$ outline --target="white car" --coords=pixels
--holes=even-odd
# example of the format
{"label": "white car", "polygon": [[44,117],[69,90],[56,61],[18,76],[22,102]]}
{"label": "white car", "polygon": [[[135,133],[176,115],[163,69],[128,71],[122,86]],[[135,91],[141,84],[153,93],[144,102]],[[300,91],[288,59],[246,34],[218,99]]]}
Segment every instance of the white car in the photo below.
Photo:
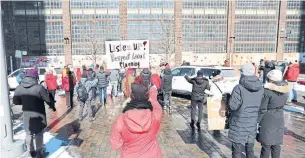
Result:
{"label": "white car", "polygon": [[224,78],[224,84],[225,86],[223,91],[226,92],[231,93],[234,87],[238,84],[239,80],[239,76],[238,75],[234,69],[230,67],[220,67],[214,66],[210,67],[200,66],[180,66],[172,69],[172,73],[173,77],[172,82],[172,89],[173,93],[186,95],[190,95],[192,91],[192,84],[191,84],[185,79],[185,75],[190,77],[191,78],[196,77],[199,70],[203,70],[204,76],[208,79],[212,76],[212,72],[215,70],[220,70],[222,75]]}
{"label": "white car", "polygon": [[[53,68],[42,67],[38,67],[39,73],[38,71],[39,79],[39,83],[44,85],[45,81],[45,74],[48,70],[49,69],[53,69],[53,72],[55,76],[56,74],[58,78],[57,81],[58,85],[61,86],[61,69],[59,68],[55,68],[51,67]],[[16,70],[9,75],[8,76],[8,80],[9,88],[13,90],[14,89],[19,85],[16,78],[18,74],[19,74],[21,69],[18,69]],[[30,69],[32,68],[23,68],[26,70]]]}

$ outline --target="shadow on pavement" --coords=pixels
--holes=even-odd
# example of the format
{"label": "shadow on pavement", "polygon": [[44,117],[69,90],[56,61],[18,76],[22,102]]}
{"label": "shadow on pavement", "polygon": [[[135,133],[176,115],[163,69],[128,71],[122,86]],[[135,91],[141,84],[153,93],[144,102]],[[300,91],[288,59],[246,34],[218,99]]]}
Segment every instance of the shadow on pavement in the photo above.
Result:
{"label": "shadow on pavement", "polygon": [[[72,122],[65,125],[56,131],[56,133],[57,135],[45,144],[46,147],[46,151],[50,153],[50,155],[54,153],[62,147],[66,146],[69,147],[73,146],[80,147],[80,146],[83,142],[83,140],[78,138],[78,136],[81,132],[79,120],[77,119]],[[72,137],[74,138],[71,138],[72,135],[76,134]],[[67,150],[66,148],[65,150]]]}
{"label": "shadow on pavement", "polygon": [[285,129],[284,134],[287,135],[291,136],[296,139],[301,141],[305,142],[305,137],[301,136],[286,128]]}
{"label": "shadow on pavement", "polygon": [[204,135],[208,134],[207,132],[202,130],[198,131],[194,131],[190,129],[188,130],[177,130],[177,132],[186,144],[196,144],[198,147],[199,148],[211,157],[226,157],[222,152],[218,146],[211,140]]}
{"label": "shadow on pavement", "polygon": [[72,110],[72,108],[69,108],[67,111],[58,118],[52,122],[48,127],[47,125],[46,131],[48,131],[58,124],[61,120],[65,118]]}

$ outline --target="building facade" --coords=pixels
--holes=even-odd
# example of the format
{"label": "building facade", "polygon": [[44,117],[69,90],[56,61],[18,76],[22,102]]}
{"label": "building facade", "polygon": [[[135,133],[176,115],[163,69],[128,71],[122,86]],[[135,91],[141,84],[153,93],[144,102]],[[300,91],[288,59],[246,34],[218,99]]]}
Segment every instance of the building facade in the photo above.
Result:
{"label": "building facade", "polygon": [[119,40],[150,39],[150,54],[158,54],[162,56],[157,62],[164,60],[174,61],[178,64],[185,60],[195,64],[222,64],[225,59],[230,59],[232,64],[239,65],[250,62],[257,62],[261,59],[278,60],[289,60],[302,59],[304,50],[305,22],[305,1],[299,0],[205,0],[77,0],[46,0],[42,1],[30,1],[2,2],[5,39],[7,53],[11,55],[16,50],[26,50],[29,56],[65,56],[65,63],[77,63],[81,60],[92,60],[94,53],[99,62],[105,54],[104,42],[108,40]]}

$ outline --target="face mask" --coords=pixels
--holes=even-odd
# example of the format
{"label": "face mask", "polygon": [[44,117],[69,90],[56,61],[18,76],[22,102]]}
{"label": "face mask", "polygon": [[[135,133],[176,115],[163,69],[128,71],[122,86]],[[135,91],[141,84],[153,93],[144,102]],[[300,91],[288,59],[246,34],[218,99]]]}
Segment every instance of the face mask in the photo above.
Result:
{"label": "face mask", "polygon": [[73,68],[70,68],[70,71],[74,71]]}

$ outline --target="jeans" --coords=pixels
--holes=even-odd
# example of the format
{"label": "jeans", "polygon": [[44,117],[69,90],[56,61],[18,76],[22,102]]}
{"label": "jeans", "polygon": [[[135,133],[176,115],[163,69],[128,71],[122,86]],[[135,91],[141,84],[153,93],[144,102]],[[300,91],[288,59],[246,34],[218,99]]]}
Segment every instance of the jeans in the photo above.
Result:
{"label": "jeans", "polygon": [[83,111],[86,106],[87,110],[87,111],[90,118],[93,118],[94,117],[93,112],[92,106],[91,102],[93,101],[86,101],[85,103],[80,101],[78,102],[80,102],[79,117],[80,121],[83,117]]}
{"label": "jeans", "polygon": [[281,146],[279,145],[268,145],[262,144],[261,153],[260,158],[268,158],[270,157],[270,153],[271,153],[271,157],[274,158],[280,158],[281,148]]}
{"label": "jeans", "polygon": [[67,107],[73,107],[73,90],[69,91],[66,91],[65,93],[66,99],[66,103]]}
{"label": "jeans", "polygon": [[118,86],[118,81],[110,81],[110,83],[113,89],[112,88],[113,95],[117,96]]}
{"label": "jeans", "polygon": [[[242,156],[242,150],[243,144],[239,143],[232,142],[232,158],[241,158]],[[246,143],[245,146],[246,154],[246,158],[255,158],[254,151],[254,143]]]}
{"label": "jeans", "polygon": [[192,100],[191,103],[191,119],[195,121],[195,119],[197,111],[197,105],[198,107],[198,120],[196,121],[200,123],[203,117],[203,100]]}
{"label": "jeans", "polygon": [[163,91],[164,105],[164,107],[171,107],[172,105],[172,97],[171,99],[172,92],[171,91],[167,92],[165,92]]}
{"label": "jeans", "polygon": [[103,88],[98,87],[99,94],[100,104],[104,104],[102,103],[106,104],[107,100],[107,87],[103,87]]}
{"label": "jeans", "polygon": [[[35,134],[31,134],[31,132],[27,131],[26,132],[26,141],[27,151],[34,151],[39,151],[44,149],[43,138],[43,131],[39,133]],[[35,142],[36,150],[35,149],[34,144],[34,140]]]}
{"label": "jeans", "polygon": [[294,89],[294,84],[295,86],[296,82],[288,82],[288,85],[292,87],[291,88],[288,94],[287,102],[291,102],[293,100],[297,100],[297,93]]}

